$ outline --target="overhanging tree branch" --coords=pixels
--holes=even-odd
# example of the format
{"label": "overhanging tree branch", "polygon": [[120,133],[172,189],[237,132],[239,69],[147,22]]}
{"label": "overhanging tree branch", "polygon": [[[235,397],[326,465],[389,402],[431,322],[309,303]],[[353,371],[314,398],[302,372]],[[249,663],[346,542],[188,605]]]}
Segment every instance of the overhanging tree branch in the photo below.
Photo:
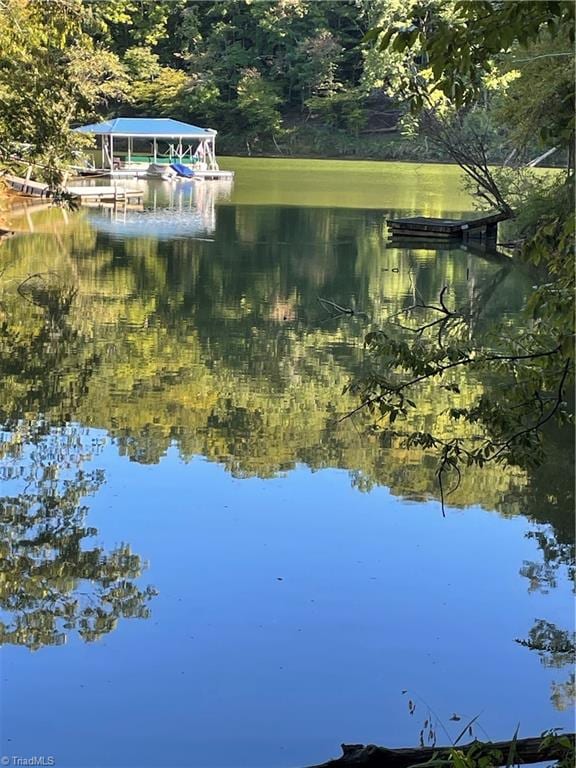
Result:
{"label": "overhanging tree branch", "polygon": [[429,140],[444,152],[478,185],[477,195],[483,198],[491,205],[509,216],[513,216],[513,210],[505,198],[490,169],[487,147],[487,137],[471,123],[469,112],[463,111],[444,116],[430,105],[420,113],[420,124],[423,132]]}
{"label": "overhanging tree branch", "polygon": [[469,356],[463,358],[445,365],[441,365],[431,372],[423,374],[412,379],[395,386],[383,386],[380,393],[364,400],[361,404],[338,419],[338,422],[342,422],[362,410],[379,402],[389,394],[398,393],[421,382],[439,375],[449,370],[456,368],[473,364],[476,365],[484,363],[497,361],[502,362],[510,362],[534,359],[551,356],[560,352],[560,347],[555,347],[554,349],[520,355],[503,355],[493,354],[475,357]]}

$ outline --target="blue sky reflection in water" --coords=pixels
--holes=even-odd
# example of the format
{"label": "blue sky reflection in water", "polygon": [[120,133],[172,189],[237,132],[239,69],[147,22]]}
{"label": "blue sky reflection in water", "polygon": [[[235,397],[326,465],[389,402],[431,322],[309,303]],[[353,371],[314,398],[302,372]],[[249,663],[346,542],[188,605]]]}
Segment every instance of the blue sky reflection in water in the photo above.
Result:
{"label": "blue sky reflection in water", "polygon": [[[429,705],[454,735],[462,727],[449,716],[476,716],[492,739],[510,737],[519,721],[523,735],[534,735],[549,726],[570,726],[569,710],[555,708],[550,695],[569,678],[569,669],[542,665],[537,652],[517,644],[540,618],[564,628],[570,626],[571,596],[562,568],[542,586],[533,578],[542,554],[528,532],[570,525],[541,511],[555,475],[538,477],[530,491],[523,473],[473,475],[443,519],[434,489],[433,466],[395,446],[382,447],[361,436],[361,424],[331,427],[343,386],[361,362],[362,320],[326,318],[316,296],[359,307],[375,318],[386,316],[417,287],[431,296],[449,278],[460,302],[474,291],[485,300],[487,316],[514,315],[529,284],[524,276],[461,251],[436,253],[386,250],[380,212],[370,207],[334,206],[328,187],[316,207],[259,203],[268,169],[263,161],[252,201],[239,171],[238,190],[214,200],[213,222],[195,235],[122,232],[121,223],[83,212],[56,226],[56,213],[40,219],[35,234],[2,246],[11,281],[52,266],[61,274],[74,274],[81,311],[69,313],[56,361],[33,308],[28,331],[40,344],[45,379],[54,374],[50,395],[38,386],[38,372],[25,366],[30,388],[23,397],[18,376],[9,371],[3,412],[30,417],[37,411],[55,428],[65,414],[67,436],[37,460],[44,469],[72,443],[78,459],[60,472],[103,470],[100,484],[78,501],[87,507],[85,524],[98,530],[83,540],[82,550],[99,545],[104,557],[124,543],[149,566],[135,582],[159,590],[149,603],[150,618],[122,618],[96,642],[85,643],[70,629],[65,644],[31,651],[12,642],[2,648],[2,750],[9,755],[53,755],[62,766],[220,766],[304,766],[336,755],[340,741],[414,745]],[[31,464],[34,449],[22,455],[6,450],[5,466]],[[13,473],[4,496],[24,494],[23,480]],[[90,578],[72,584],[72,593],[90,592]],[[3,298],[18,312],[14,291],[4,285]],[[406,688],[417,705],[415,715],[408,715]],[[407,199],[417,181],[403,175]],[[288,174],[286,184],[291,196],[297,180]],[[48,588],[70,589],[53,577]],[[445,211],[456,212],[459,205],[450,197]]]}

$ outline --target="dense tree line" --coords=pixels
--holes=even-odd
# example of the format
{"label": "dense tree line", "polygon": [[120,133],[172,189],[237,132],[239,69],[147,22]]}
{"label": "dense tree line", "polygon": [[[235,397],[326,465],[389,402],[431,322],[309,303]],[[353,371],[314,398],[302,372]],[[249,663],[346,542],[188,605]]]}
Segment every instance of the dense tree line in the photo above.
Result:
{"label": "dense tree line", "polygon": [[[0,5],[0,151],[4,156],[23,144],[52,164],[80,149],[87,141],[69,132],[70,125],[114,115],[167,116],[218,129],[221,149],[239,153],[309,154],[386,157],[445,158],[447,154],[426,139],[409,111],[415,82],[425,83],[435,104],[447,93],[435,78],[431,55],[414,23],[420,17],[428,31],[447,29],[458,21],[454,1],[430,0],[421,5],[414,0],[299,0],[198,2],[194,0],[4,0]],[[485,115],[490,126],[490,155],[497,160],[528,147],[534,152],[539,138],[555,144],[564,114],[571,109],[572,59],[562,54],[571,49],[563,17],[560,24],[524,40],[510,39],[505,46],[488,48],[491,66],[478,77],[474,109]],[[365,36],[395,29],[403,30],[390,46],[375,45]],[[458,89],[475,69],[473,60],[467,72],[458,73]],[[532,88],[536,76],[542,86]]]}

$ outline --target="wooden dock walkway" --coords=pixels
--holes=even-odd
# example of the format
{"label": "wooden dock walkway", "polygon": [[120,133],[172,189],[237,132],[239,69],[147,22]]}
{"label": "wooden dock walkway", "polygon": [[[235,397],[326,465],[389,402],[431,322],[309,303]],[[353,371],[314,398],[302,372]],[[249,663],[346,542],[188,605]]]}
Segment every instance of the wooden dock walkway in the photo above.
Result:
{"label": "wooden dock walkway", "polygon": [[464,240],[477,239],[496,242],[497,238],[497,229],[498,223],[511,218],[510,214],[499,212],[480,217],[465,219],[451,219],[418,217],[387,219],[386,223],[393,238],[413,238],[446,239],[459,238]]}
{"label": "wooden dock walkway", "polygon": [[[66,185],[62,190],[80,204],[95,204],[140,202],[144,195],[144,190],[115,185],[109,186],[72,186]],[[45,199],[51,198],[53,194],[48,185],[27,179],[5,174],[2,178],[7,181],[10,187],[22,196]]]}
{"label": "wooden dock walkway", "polygon": [[144,191],[139,189],[116,186],[66,186],[65,191],[76,199],[81,203],[110,202],[129,202],[140,201],[144,195]]}

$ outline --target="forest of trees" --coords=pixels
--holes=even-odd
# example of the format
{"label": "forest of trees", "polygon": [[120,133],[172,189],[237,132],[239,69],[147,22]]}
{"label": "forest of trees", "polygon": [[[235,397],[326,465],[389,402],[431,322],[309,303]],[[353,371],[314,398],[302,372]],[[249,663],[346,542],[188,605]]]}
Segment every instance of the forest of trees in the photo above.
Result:
{"label": "forest of trees", "polygon": [[[216,2],[131,0],[5,0],[0,5],[0,158],[26,144],[28,152],[56,162],[82,147],[82,139],[68,131],[70,126],[115,115],[166,116],[218,129],[220,153],[372,157],[382,159],[447,159],[446,153],[424,134],[410,109],[414,83],[433,83],[432,53],[425,50],[413,20],[418,15],[428,30],[457,24],[457,4],[443,0],[429,0],[421,6],[414,0],[278,0],[274,2],[227,0]],[[499,46],[492,46],[490,71],[481,76],[481,96],[473,107],[477,122],[481,120],[493,161],[537,152],[539,138],[552,147],[558,140],[557,128],[570,108],[573,60],[564,54],[571,49],[564,19],[547,34],[528,38],[520,56],[519,42],[513,34]],[[405,29],[406,33],[390,46],[374,45],[369,30]],[[437,106],[446,95],[438,88],[430,92]],[[537,95],[530,86],[536,77],[542,83]],[[561,8],[563,3],[539,3]]]}

